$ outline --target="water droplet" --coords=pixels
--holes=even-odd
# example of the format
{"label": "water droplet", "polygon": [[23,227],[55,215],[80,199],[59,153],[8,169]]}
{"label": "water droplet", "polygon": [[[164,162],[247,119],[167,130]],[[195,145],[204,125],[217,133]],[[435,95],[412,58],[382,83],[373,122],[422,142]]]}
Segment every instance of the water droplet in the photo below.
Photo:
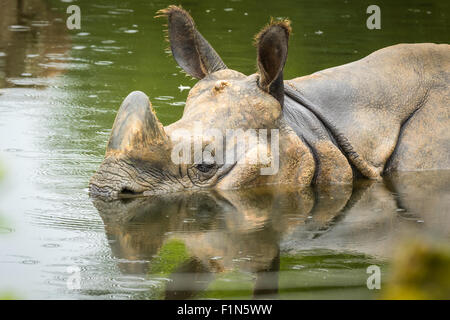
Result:
{"label": "water droplet", "polygon": [[47,21],[32,21],[31,26],[36,27],[46,27],[50,25],[51,24]]}
{"label": "water droplet", "polygon": [[305,268],[305,266],[301,265],[295,265],[290,268],[294,270],[299,270]]}
{"label": "water droplet", "polygon": [[100,65],[104,66],[113,64],[113,62],[109,61],[99,61],[95,62],[96,65]]}
{"label": "water droplet", "polygon": [[[184,90],[188,90],[192,87],[188,86],[179,85],[178,88],[180,91],[181,92],[183,92]],[[175,73],[174,75],[176,75]]]}
{"label": "water droplet", "polygon": [[180,101],[178,102],[174,102],[170,103],[170,105],[175,106],[184,106],[185,104],[185,102],[184,101]]}
{"label": "water droplet", "polygon": [[22,149],[14,148],[9,148],[5,149],[2,151],[7,152],[20,152],[24,151]]}
{"label": "water droplet", "polygon": [[42,247],[49,248],[57,248],[61,246],[58,244],[52,243],[48,243],[43,245],[42,246]]}
{"label": "water droplet", "polygon": [[18,25],[11,25],[7,28],[11,31],[18,32],[25,32],[30,30],[30,27],[26,26]]}
{"label": "water droplet", "polygon": [[174,97],[172,96],[159,96],[154,98],[155,100],[166,101],[174,99]]}

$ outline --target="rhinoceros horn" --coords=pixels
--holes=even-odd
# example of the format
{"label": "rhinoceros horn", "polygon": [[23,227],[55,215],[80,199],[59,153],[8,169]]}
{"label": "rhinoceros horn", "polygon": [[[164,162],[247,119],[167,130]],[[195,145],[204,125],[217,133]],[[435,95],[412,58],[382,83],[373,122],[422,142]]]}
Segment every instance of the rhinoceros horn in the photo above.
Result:
{"label": "rhinoceros horn", "polygon": [[105,154],[117,153],[121,153],[145,156],[148,153],[167,145],[169,140],[164,130],[163,126],[157,118],[155,113],[152,108],[148,97],[142,92],[138,91],[134,91],[127,96],[120,107],[115,120]]}

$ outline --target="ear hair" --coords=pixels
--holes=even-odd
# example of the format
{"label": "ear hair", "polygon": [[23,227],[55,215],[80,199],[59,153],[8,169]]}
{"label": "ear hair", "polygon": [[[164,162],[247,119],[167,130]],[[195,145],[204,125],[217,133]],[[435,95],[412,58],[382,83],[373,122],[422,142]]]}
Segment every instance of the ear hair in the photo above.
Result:
{"label": "ear hair", "polygon": [[158,11],[156,18],[163,17],[168,18],[168,27],[167,34],[170,44],[173,57],[184,71],[196,78],[200,79],[213,72],[227,68],[217,53],[206,40],[197,30],[193,19],[186,11],[179,6],[172,5],[167,8]]}

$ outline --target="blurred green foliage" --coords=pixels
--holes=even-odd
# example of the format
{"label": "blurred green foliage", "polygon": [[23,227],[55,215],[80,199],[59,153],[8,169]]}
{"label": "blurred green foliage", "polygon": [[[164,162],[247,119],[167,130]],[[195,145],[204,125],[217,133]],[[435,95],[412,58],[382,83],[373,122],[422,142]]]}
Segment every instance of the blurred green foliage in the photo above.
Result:
{"label": "blurred green foliage", "polygon": [[11,292],[0,292],[0,300],[19,300],[20,298],[15,293]]}
{"label": "blurred green foliage", "polygon": [[433,299],[450,299],[450,246],[446,243],[437,243],[427,239],[421,238],[419,239],[411,239],[407,243],[406,241],[397,248],[397,253],[393,262],[391,279],[383,293],[382,298],[387,299],[410,299],[414,300]]}

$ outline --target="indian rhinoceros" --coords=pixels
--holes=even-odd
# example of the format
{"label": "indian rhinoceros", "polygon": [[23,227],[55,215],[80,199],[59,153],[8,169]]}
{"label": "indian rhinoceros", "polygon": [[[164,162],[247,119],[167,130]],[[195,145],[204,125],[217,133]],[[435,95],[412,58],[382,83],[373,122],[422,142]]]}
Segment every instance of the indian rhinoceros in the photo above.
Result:
{"label": "indian rhinoceros", "polygon": [[377,179],[390,172],[449,168],[450,141],[448,104],[450,100],[450,46],[446,44],[400,44],[381,49],[360,60],[290,80],[283,80],[283,72],[288,52],[288,42],[291,29],[289,20],[273,20],[255,36],[257,52],[257,73],[248,76],[228,68],[217,53],[198,31],[191,16],[180,7],[170,6],[158,13],[168,19],[168,36],[173,57],[184,72],[200,80],[189,92],[182,118],[165,127],[159,122],[148,98],[143,92],[131,92],[123,102],[117,114],[107,146],[105,159],[90,181],[90,194],[109,198],[134,195],[150,195],[204,188],[231,189],[268,184],[309,185],[351,184],[358,177]]}

